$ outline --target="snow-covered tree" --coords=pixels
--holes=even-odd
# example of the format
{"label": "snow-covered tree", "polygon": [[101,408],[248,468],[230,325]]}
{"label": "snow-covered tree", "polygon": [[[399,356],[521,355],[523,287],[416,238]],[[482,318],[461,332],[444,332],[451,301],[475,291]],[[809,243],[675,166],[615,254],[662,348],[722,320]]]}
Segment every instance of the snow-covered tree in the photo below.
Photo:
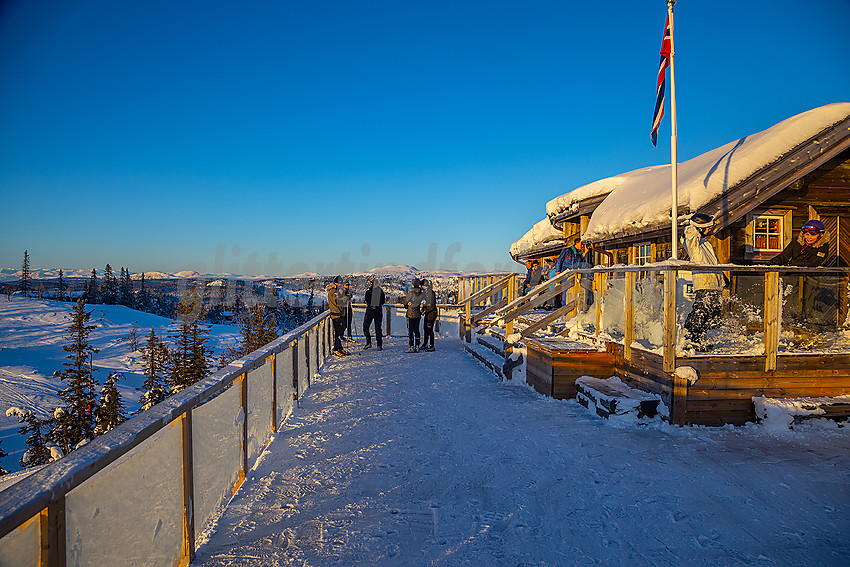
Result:
{"label": "snow-covered tree", "polygon": [[72,322],[65,337],[69,343],[62,348],[67,354],[60,377],[68,386],[57,393],[65,403],[65,414],[62,419],[65,423],[57,424],[67,430],[66,445],[62,448],[66,453],[80,441],[93,438],[95,419],[97,412],[97,402],[95,394],[97,383],[94,378],[90,357],[99,350],[89,345],[89,335],[96,326],[88,324],[91,314],[85,310],[85,302],[81,299],[76,303],[72,313]]}
{"label": "snow-covered tree", "polygon": [[141,411],[146,410],[165,399],[166,395],[163,385],[163,378],[168,370],[169,353],[165,344],[156,336],[154,327],[152,328],[145,346],[142,350],[142,356],[145,380],[143,385],[145,392],[140,399]]}
{"label": "snow-covered tree", "polygon": [[[4,458],[9,455],[8,454],[2,450],[2,444],[0,441],[0,459]],[[1,466],[0,467],[0,476],[2,476],[8,474],[8,471],[6,470]]]}
{"label": "snow-covered tree", "polygon": [[109,377],[106,379],[100,392],[100,400],[97,418],[97,424],[95,428],[95,435],[101,435],[112,429],[121,423],[126,419],[124,402],[116,385],[117,381],[124,376],[118,373],[110,373]]}
{"label": "snow-covered tree", "polygon": [[25,444],[27,448],[19,462],[23,468],[30,468],[47,464],[52,460],[50,449],[45,445],[47,440],[45,435],[44,430],[48,428],[48,420],[39,419],[32,411],[14,407],[8,409],[6,413],[7,417],[16,416],[22,425],[18,432],[27,437]]}
{"label": "snow-covered tree", "polygon": [[24,256],[21,267],[20,287],[24,294],[24,296],[27,296],[29,290],[30,272],[30,260],[28,254],[28,250],[25,250]]}
{"label": "snow-covered tree", "polygon": [[201,323],[204,317],[204,309],[203,300],[194,288],[183,295],[177,307],[175,326],[170,336],[176,347],[171,357],[172,365],[169,381],[172,393],[178,392],[204,378],[209,374],[207,357],[209,353],[205,345],[209,337],[209,326]]}

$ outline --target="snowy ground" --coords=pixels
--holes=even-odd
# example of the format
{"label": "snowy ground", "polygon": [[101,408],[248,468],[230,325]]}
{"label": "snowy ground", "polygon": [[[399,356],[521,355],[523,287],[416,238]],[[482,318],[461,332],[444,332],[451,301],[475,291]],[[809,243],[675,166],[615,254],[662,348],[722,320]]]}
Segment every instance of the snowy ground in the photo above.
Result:
{"label": "snowy ground", "polygon": [[572,400],[558,401],[542,397],[520,382],[497,382],[485,368],[463,353],[459,341],[442,338],[435,353],[403,354],[406,339],[389,339],[385,350],[330,361],[260,460],[215,527],[204,534],[194,565],[477,565],[544,566],[585,565],[848,565],[850,561],[850,430],[809,426],[779,435],[755,425],[738,428],[677,428],[661,423],[645,426],[602,421]]}
{"label": "snowy ground", "polygon": [[[6,409],[15,406],[33,411],[46,418],[61,402],[55,393],[65,386],[61,379],[53,377],[54,372],[63,369],[66,353],[61,349],[66,343],[65,334],[71,322],[72,303],[12,296],[9,302],[5,296],[0,299],[0,446],[8,455],[0,464],[9,471],[20,471],[19,459],[23,453],[25,438],[18,433],[20,425],[17,418],[5,416]],[[90,335],[91,344],[101,351],[93,356],[96,378],[101,384],[111,372],[122,372],[126,377],[117,384],[128,411],[134,412],[138,409],[139,389],[143,382],[140,351],[131,352],[128,336],[135,326],[139,331],[138,346],[143,346],[152,327],[160,338],[164,337],[172,320],[120,306],[110,305],[90,305],[86,310],[92,312],[90,323],[98,326]],[[237,328],[233,326],[213,325],[209,345],[220,355],[224,346],[238,340]]]}

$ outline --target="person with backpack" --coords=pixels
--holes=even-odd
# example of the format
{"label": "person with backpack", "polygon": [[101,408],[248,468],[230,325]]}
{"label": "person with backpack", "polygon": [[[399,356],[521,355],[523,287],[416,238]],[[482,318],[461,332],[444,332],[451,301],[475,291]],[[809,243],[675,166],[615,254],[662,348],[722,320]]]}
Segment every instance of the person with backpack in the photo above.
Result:
{"label": "person with backpack", "polygon": [[424,295],[424,299],[422,307],[422,314],[424,322],[423,342],[421,350],[432,353],[435,349],[434,344],[434,328],[438,315],[438,309],[435,294],[432,283],[428,280],[422,280],[422,284]]}
{"label": "person with backpack", "polygon": [[419,328],[422,312],[422,306],[426,295],[422,292],[421,285],[419,278],[414,278],[412,282],[412,288],[404,297],[403,304],[406,309],[406,317],[408,326],[409,344],[408,353],[415,353],[419,352],[420,342],[420,328]]}
{"label": "person with backpack", "polygon": [[369,278],[369,287],[365,294],[365,303],[366,305],[363,324],[363,329],[366,343],[363,348],[364,350],[371,348],[371,340],[370,327],[374,321],[377,347],[378,352],[382,350],[382,322],[383,316],[382,307],[385,302],[385,294],[381,287],[375,285],[375,276]]}

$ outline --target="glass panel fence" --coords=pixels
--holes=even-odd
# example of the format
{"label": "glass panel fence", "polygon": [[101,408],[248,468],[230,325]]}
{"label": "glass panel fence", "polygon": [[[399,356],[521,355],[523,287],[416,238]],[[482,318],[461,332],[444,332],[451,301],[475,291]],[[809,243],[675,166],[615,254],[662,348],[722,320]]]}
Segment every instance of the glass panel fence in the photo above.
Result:
{"label": "glass panel fence", "polygon": [[848,275],[840,272],[831,272],[824,268],[822,273],[803,273],[785,272],[780,275],[781,318],[782,324],[778,350],[780,354],[785,353],[846,353],[850,348],[850,335],[847,331]]}
{"label": "glass panel fence", "polygon": [[40,555],[41,546],[40,537],[40,516],[38,515],[0,539],[0,567],[22,567],[26,566],[37,567],[41,566]]}
{"label": "glass panel fence", "polygon": [[276,384],[277,415],[276,422],[279,426],[283,421],[292,411],[294,389],[292,383],[292,359],[294,348],[288,348],[276,355],[276,371],[277,375]]}
{"label": "glass panel fence", "polygon": [[179,419],[149,439],[95,476],[69,492],[66,497],[66,551],[69,565],[138,565],[172,567],[182,555],[183,513],[182,448],[182,427]]}
{"label": "glass panel fence", "polygon": [[664,317],[664,290],[663,283],[664,273],[657,271],[635,272],[633,297],[634,305],[634,340],[640,348],[660,354],[663,343]]}
{"label": "glass panel fence", "polygon": [[242,458],[241,454],[242,432],[241,389],[239,381],[225,391],[193,410],[193,443],[194,505],[196,533],[200,534],[209,520],[219,507],[229,499],[239,476]]}
{"label": "glass panel fence", "polygon": [[621,272],[611,272],[606,275],[603,287],[601,329],[600,337],[615,342],[622,342],[625,334],[625,274]]}
{"label": "glass panel fence", "polygon": [[262,366],[249,372],[247,376],[248,435],[248,458],[249,468],[263,449],[269,436],[272,424],[271,406],[272,400],[272,362],[269,356]]}

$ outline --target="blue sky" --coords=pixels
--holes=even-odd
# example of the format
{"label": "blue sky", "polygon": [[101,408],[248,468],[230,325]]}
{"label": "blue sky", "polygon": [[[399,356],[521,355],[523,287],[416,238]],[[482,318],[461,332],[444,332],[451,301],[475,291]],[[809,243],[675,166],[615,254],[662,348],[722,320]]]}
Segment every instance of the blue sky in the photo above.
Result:
{"label": "blue sky", "polygon": [[[655,149],[648,138],[666,4],[661,0],[595,2],[413,1],[283,1],[255,2],[6,0],[0,12],[0,267],[19,267],[26,248],[34,267],[101,268],[107,263],[133,270],[257,273],[342,272],[394,263],[463,269],[513,269],[508,246],[545,215],[546,201],[596,179],[669,160],[669,109]],[[679,154],[681,161],[820,105],[849,101],[850,1],[680,0],[675,7]]]}

